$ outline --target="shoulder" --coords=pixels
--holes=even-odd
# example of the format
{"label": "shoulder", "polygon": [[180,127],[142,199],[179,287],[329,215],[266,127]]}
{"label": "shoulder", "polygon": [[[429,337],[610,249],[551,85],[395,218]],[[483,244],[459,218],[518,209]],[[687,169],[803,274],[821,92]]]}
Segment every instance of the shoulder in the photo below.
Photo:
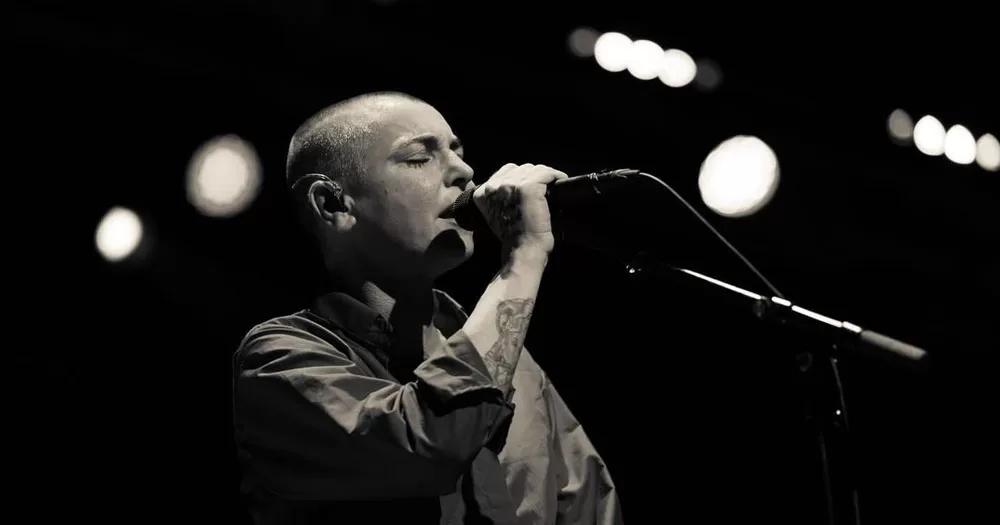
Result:
{"label": "shoulder", "polygon": [[307,310],[301,310],[295,313],[274,317],[259,323],[250,328],[243,337],[234,355],[234,363],[239,369],[247,366],[249,362],[269,361],[292,353],[303,352],[343,353],[350,348],[343,334],[324,324],[320,318]]}
{"label": "shoulder", "polygon": [[240,349],[257,346],[262,340],[277,338],[309,338],[312,331],[310,325],[316,323],[308,318],[307,311],[303,310],[294,313],[270,318],[251,327],[245,334],[240,345]]}

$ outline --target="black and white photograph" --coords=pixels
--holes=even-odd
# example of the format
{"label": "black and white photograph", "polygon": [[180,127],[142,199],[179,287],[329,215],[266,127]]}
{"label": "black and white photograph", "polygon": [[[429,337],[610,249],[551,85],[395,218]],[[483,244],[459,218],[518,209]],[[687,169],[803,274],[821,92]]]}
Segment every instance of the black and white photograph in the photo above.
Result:
{"label": "black and white photograph", "polygon": [[871,6],[816,6],[816,14],[774,6],[645,2],[460,2],[452,0],[187,0],[117,2],[15,1],[6,25],[7,163],[11,332],[8,338],[9,521],[19,523],[231,523],[239,525],[620,525],[627,524],[960,525],[996,522],[1000,330],[1000,51],[986,6]]}

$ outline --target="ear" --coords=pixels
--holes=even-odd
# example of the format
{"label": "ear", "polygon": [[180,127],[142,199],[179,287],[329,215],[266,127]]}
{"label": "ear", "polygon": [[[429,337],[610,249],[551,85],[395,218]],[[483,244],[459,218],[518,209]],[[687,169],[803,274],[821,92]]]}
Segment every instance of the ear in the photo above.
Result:
{"label": "ear", "polygon": [[354,214],[355,204],[352,198],[344,193],[341,185],[325,177],[312,181],[307,191],[307,201],[311,213],[327,224],[334,226],[337,230],[344,231],[348,230],[357,222]]}

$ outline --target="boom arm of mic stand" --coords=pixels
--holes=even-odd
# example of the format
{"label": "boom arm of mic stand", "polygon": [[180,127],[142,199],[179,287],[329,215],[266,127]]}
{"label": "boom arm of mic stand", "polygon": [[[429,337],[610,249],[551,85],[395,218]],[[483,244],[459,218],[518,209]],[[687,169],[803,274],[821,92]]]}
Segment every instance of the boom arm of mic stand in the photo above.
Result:
{"label": "boom arm of mic stand", "polygon": [[925,350],[877,332],[863,328],[853,323],[836,319],[805,308],[783,298],[762,295],[688,269],[680,268],[653,259],[641,252],[633,261],[626,263],[627,271],[635,275],[642,274],[676,278],[711,284],[717,288],[729,291],[734,298],[741,298],[748,302],[759,319],[801,329],[830,341],[836,349],[845,349],[918,371],[925,370],[929,357]]}
{"label": "boom arm of mic stand", "polygon": [[[853,469],[848,455],[844,450],[849,450],[847,411],[835,355],[829,355],[826,369],[815,366],[812,354],[808,351],[798,354],[798,366],[807,394],[802,404],[804,418],[814,427],[826,503],[826,521],[828,525],[860,525],[857,484],[851,481]],[[831,348],[857,348],[876,357],[920,370],[927,364],[927,353],[919,348],[845,321],[840,321],[796,305],[781,297],[768,297],[693,271],[654,260],[641,251],[626,267],[630,274],[639,276],[648,275],[707,283],[749,303],[758,318],[804,329],[832,342]],[[832,384],[834,388],[832,404],[822,391],[825,384]],[[838,459],[843,463],[845,476],[839,474]],[[847,445],[842,451],[840,445]]]}

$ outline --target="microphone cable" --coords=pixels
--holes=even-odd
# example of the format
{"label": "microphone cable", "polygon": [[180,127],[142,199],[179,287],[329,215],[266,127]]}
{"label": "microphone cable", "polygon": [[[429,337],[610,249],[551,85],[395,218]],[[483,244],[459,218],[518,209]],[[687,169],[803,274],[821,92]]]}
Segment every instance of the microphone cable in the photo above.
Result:
{"label": "microphone cable", "polygon": [[669,185],[653,175],[640,171],[635,174],[650,180],[663,187],[669,192],[682,204],[721,242],[754,274],[755,274],[774,296],[781,298],[786,297],[736,248],[701,214],[685,199]]}

